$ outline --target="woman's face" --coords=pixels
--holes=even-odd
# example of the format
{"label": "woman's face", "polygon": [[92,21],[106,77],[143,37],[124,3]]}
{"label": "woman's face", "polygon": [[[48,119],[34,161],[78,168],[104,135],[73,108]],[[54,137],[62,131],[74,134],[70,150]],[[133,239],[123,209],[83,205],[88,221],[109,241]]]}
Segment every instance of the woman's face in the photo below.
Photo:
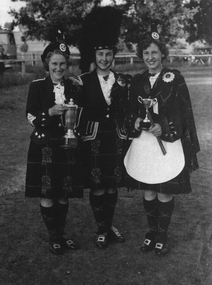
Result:
{"label": "woman's face", "polygon": [[112,49],[103,49],[101,50],[97,50],[95,53],[95,57],[97,68],[103,71],[105,71],[110,68],[110,67],[112,63],[114,58],[114,54]]}
{"label": "woman's face", "polygon": [[66,59],[63,55],[59,54],[53,54],[50,59],[49,62],[49,73],[51,78],[53,82],[61,82],[62,79],[68,67],[68,65]]}
{"label": "woman's face", "polygon": [[160,50],[158,46],[154,43],[151,43],[149,47],[147,49],[143,50],[143,59],[145,64],[149,70],[150,71],[152,71],[152,73],[157,73],[161,71],[162,67],[162,59],[163,55]]}

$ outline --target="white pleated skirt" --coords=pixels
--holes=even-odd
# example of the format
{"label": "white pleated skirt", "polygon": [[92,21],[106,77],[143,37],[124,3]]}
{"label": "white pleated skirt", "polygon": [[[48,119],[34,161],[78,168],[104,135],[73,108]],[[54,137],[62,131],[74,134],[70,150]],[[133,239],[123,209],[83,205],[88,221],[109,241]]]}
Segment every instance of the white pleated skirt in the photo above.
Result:
{"label": "white pleated skirt", "polygon": [[142,131],[141,135],[137,138],[133,139],[124,159],[124,163],[127,173],[133,178],[138,181],[149,184],[154,184],[163,183],[168,181],[176,177],[183,169],[185,165],[185,159],[183,151],[182,144],[180,139],[172,143],[168,142],[162,141],[167,153],[164,155],[161,150],[156,137],[152,134],[145,131]]}

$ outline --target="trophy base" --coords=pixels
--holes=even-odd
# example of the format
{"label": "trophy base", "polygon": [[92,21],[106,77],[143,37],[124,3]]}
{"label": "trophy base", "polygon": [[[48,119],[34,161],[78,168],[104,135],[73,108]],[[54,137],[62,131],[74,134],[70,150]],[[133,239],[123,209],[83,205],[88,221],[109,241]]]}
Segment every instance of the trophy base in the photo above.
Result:
{"label": "trophy base", "polygon": [[61,147],[65,149],[76,148],[77,146],[77,138],[65,138],[64,141],[64,143]]}
{"label": "trophy base", "polygon": [[145,122],[144,121],[140,122],[140,124],[139,129],[142,130],[149,130],[151,126],[151,123],[149,122]]}

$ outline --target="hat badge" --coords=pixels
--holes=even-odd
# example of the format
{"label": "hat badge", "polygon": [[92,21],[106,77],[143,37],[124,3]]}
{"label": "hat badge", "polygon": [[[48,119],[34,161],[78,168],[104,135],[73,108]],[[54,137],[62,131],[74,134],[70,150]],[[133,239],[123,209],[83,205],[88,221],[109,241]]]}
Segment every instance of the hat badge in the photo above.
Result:
{"label": "hat badge", "polygon": [[66,51],[66,47],[64,43],[61,43],[59,46],[60,50],[63,52],[65,52]]}
{"label": "hat badge", "polygon": [[158,40],[159,38],[159,34],[156,32],[152,32],[151,36],[152,36],[153,39]]}

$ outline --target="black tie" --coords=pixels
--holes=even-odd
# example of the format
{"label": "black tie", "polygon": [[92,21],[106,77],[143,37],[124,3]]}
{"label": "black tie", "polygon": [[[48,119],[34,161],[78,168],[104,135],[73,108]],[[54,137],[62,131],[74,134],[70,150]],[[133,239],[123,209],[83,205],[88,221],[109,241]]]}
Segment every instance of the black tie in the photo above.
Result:
{"label": "black tie", "polygon": [[147,75],[149,79],[149,77],[152,77],[154,76],[158,73],[149,73],[149,71]]}
{"label": "black tie", "polygon": [[103,77],[105,81],[107,81],[109,77],[109,73],[108,75],[104,76]]}

